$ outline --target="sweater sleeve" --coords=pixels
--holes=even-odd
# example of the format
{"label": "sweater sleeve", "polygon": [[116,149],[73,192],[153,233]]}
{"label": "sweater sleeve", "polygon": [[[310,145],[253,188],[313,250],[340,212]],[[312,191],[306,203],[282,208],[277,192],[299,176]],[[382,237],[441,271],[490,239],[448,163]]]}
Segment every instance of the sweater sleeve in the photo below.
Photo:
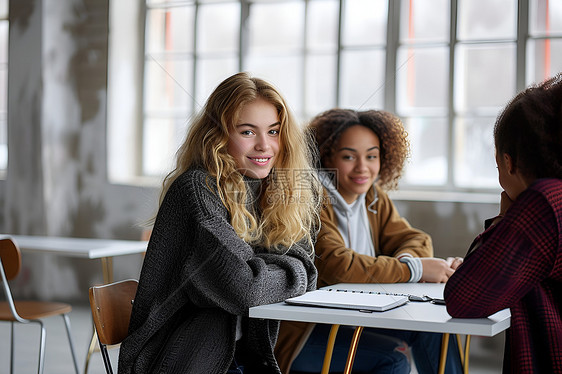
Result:
{"label": "sweater sleeve", "polygon": [[304,293],[309,286],[309,280],[315,280],[316,273],[310,257],[305,254],[305,250],[296,245],[284,254],[267,253],[263,254],[256,254],[253,248],[241,239],[230,224],[226,210],[217,195],[209,186],[196,179],[178,191],[177,200],[189,201],[189,211],[191,224],[190,235],[185,237],[185,249],[188,254],[181,268],[182,289],[193,303],[201,307],[218,307],[236,315],[247,314],[248,308],[257,305],[276,302]]}
{"label": "sweater sleeve", "polygon": [[444,296],[449,314],[454,317],[465,317],[470,318],[485,317],[505,308],[515,305],[551,273],[554,265],[559,241],[559,230],[553,209],[542,195],[533,191],[526,191],[520,195],[501,221],[484,232],[480,237],[479,245],[465,258],[463,263],[450,278],[445,287]]}

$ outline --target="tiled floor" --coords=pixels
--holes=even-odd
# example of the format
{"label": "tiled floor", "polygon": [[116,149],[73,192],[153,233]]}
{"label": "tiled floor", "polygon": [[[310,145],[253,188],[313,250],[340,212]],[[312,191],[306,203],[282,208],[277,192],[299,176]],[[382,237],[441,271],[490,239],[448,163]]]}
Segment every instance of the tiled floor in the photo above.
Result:
{"label": "tiled floor", "polygon": [[[52,317],[45,320],[45,324],[47,331],[47,344],[45,362],[45,374],[70,374],[74,373],[70,352],[62,318],[58,317]],[[503,354],[503,344],[504,334],[492,338],[472,337],[470,360],[470,374],[500,374]],[[15,328],[16,332],[15,374],[37,373],[38,339],[39,328],[37,324],[25,325],[17,324]],[[89,306],[75,306],[70,316],[73,336],[80,372],[84,372],[85,361],[92,332],[91,316]],[[8,323],[0,323],[0,374],[8,374],[10,370],[9,361],[10,328]],[[99,351],[95,351],[90,361],[88,374],[101,374],[105,373],[102,360]],[[110,354],[115,370],[118,353],[118,349],[111,349]]]}

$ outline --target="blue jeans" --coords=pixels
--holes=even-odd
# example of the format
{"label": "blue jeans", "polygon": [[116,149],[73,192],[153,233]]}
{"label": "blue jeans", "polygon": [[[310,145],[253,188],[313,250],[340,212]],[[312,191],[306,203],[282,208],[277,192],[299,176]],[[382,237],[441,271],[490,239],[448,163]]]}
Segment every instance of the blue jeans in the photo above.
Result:
{"label": "blue jeans", "polygon": [[[366,374],[377,373],[410,373],[410,364],[404,352],[406,345],[411,347],[417,369],[420,374],[432,374],[438,371],[442,334],[434,333],[394,330],[365,328],[360,338],[353,366],[353,372]],[[302,350],[293,363],[291,370],[302,372],[317,373],[321,370],[328,337],[331,325],[317,324]],[[336,339],[330,368],[331,372],[342,372],[344,369],[354,328],[349,326],[340,326]],[[450,374],[462,373],[462,369],[455,339],[450,339],[445,373]]]}

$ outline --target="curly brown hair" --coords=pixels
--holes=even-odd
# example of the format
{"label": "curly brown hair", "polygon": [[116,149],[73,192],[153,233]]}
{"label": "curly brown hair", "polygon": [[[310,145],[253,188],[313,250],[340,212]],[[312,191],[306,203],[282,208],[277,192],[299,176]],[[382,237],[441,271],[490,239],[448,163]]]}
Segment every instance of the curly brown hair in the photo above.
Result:
{"label": "curly brown hair", "polygon": [[308,127],[312,132],[319,151],[320,161],[320,167],[324,168],[328,159],[332,156],[344,131],[355,125],[361,125],[370,129],[378,136],[381,144],[381,167],[377,183],[383,188],[387,190],[395,189],[402,174],[405,162],[410,154],[410,146],[406,131],[400,119],[392,113],[380,110],[357,111],[349,109],[331,109],[318,115],[312,119]]}

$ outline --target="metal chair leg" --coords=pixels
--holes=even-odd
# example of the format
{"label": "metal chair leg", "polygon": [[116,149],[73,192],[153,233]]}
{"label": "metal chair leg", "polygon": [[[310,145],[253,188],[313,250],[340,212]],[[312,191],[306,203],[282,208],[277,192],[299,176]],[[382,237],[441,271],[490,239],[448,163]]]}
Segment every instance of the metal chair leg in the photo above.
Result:
{"label": "metal chair leg", "polygon": [[41,320],[36,320],[32,321],[29,321],[39,323],[40,327],[40,340],[39,359],[38,370],[38,374],[43,374],[44,368],[45,350],[46,334],[46,330]]}
{"label": "metal chair leg", "polygon": [[15,343],[14,334],[15,333],[14,328],[14,323],[12,320],[11,325],[11,336],[10,343],[11,341],[10,350],[10,373],[13,374],[14,372],[14,354],[15,346],[14,348]]}
{"label": "metal chair leg", "polygon": [[79,370],[78,366],[77,359],[71,334],[71,328],[69,316],[67,314],[63,314],[62,317],[64,321],[66,329],[68,339],[71,353],[76,374],[79,374]]}
{"label": "metal chair leg", "polygon": [[91,357],[95,349],[96,343],[98,341],[96,332],[94,327],[92,336],[90,342],[86,358],[84,370],[84,374],[87,374]]}
{"label": "metal chair leg", "polygon": [[106,371],[107,374],[113,374],[112,368],[109,355],[108,352],[107,347],[100,342],[99,341],[100,350],[103,360]]}

